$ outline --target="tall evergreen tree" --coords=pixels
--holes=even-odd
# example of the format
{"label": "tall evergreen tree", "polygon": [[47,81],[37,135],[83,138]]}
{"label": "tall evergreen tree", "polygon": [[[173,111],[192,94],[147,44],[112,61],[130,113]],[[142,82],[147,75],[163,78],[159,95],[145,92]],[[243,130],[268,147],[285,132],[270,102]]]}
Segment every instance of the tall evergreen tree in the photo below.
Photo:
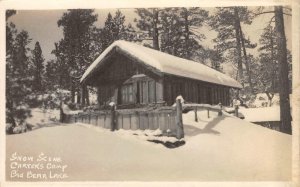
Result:
{"label": "tall evergreen tree", "polygon": [[[93,35],[95,28],[94,24],[97,20],[97,14],[94,14],[94,10],[86,9],[75,9],[73,10],[69,10],[63,14],[63,15],[58,21],[58,26],[63,28],[63,32],[64,38],[56,45],[56,49],[52,52],[57,55],[57,60],[62,64],[65,76],[67,76],[65,80],[68,80],[68,86],[72,93],[72,101],[75,101],[75,91],[77,91],[77,95],[80,97],[80,92],[82,96],[82,105],[88,104],[88,93],[85,85],[81,90],[79,84],[79,79],[92,61],[95,59],[96,52],[90,50],[98,48],[91,45],[96,44],[91,40],[93,40]],[[80,102],[80,99],[76,101]]]}
{"label": "tall evergreen tree", "polygon": [[138,14],[139,18],[135,20],[137,23],[137,27],[144,33],[143,38],[146,40],[151,39],[152,43],[152,48],[163,51],[170,54],[188,59],[191,59],[197,52],[201,47],[199,43],[205,36],[197,31],[203,24],[205,20],[208,16],[208,12],[200,8],[164,8],[162,9],[152,8],[150,9],[137,9],[136,12]]}
{"label": "tall evergreen tree", "polygon": [[183,44],[183,57],[187,59],[191,59],[194,53],[198,50],[200,50],[201,47],[199,43],[200,42],[205,38],[204,34],[198,32],[197,29],[201,28],[204,24],[205,22],[208,18],[208,11],[202,9],[198,7],[194,7],[192,8],[180,8],[181,26],[184,39]]}
{"label": "tall evergreen tree", "polygon": [[188,59],[197,58],[198,51],[203,47],[200,44],[201,40],[206,37],[197,31],[201,27],[208,16],[208,12],[202,9],[198,8],[166,8],[162,9],[136,9],[139,16],[139,20],[136,20],[138,28],[147,33],[144,37],[145,39],[150,38],[153,42],[152,48],[177,56]]}
{"label": "tall evergreen tree", "polygon": [[15,10],[7,10],[6,13],[6,57],[8,58],[12,55],[13,51],[13,47],[15,35],[16,35],[17,31],[14,24],[13,23],[8,21],[9,17],[10,17],[17,13],[16,12]]}
{"label": "tall evergreen tree", "polygon": [[33,90],[39,92],[43,91],[44,90],[43,86],[43,82],[44,66],[44,58],[42,54],[42,50],[38,41],[37,43],[36,41],[34,50],[32,50],[32,54],[31,59],[33,67],[34,80],[33,83]]}
{"label": "tall evergreen tree", "polygon": [[[238,67],[238,78],[241,83],[244,84],[244,75],[242,55],[242,50],[245,60],[244,64],[247,60],[247,55],[246,48],[253,48],[257,46],[255,44],[251,44],[249,40],[246,40],[244,34],[242,30],[241,24],[250,24],[253,16],[251,12],[245,7],[223,7],[221,8],[217,8],[216,14],[211,17],[210,21],[210,25],[213,29],[217,31],[218,34],[216,39],[213,40],[217,43],[215,47],[218,51],[225,53],[230,51],[235,53],[236,59],[236,63]],[[250,73],[249,66],[245,64],[246,65],[246,69],[248,76],[247,80],[251,87],[251,78]]]}
{"label": "tall evergreen tree", "polygon": [[166,8],[161,14],[161,27],[162,25],[161,32],[161,43],[160,50],[175,56],[184,56],[183,47],[182,49],[183,42],[182,44],[181,38],[183,34],[181,27],[180,16],[178,12],[178,8]]}
{"label": "tall evergreen tree", "polygon": [[31,92],[31,84],[30,84],[32,80],[29,74],[29,59],[28,54],[29,50],[28,45],[31,40],[27,32],[22,30],[19,34],[15,28],[10,28],[12,29],[6,31],[11,35],[11,40],[9,45],[6,50],[6,94],[6,117],[7,123],[13,124],[11,129],[9,133],[12,133],[13,128],[19,125],[23,125],[27,117],[30,116],[30,110],[26,106],[27,101],[27,97]]}
{"label": "tall evergreen tree", "polygon": [[114,27],[113,19],[111,13],[108,13],[104,26],[104,27],[101,32],[101,38],[103,49],[105,49],[114,41],[114,37],[115,37],[113,32],[115,25]]}
{"label": "tall evergreen tree", "polygon": [[100,31],[99,35],[101,36],[101,41],[103,50],[105,49],[111,44],[115,41],[118,40],[136,41],[138,40],[136,32],[132,26],[130,24],[126,26],[125,23],[125,17],[121,12],[120,10],[117,10],[114,16],[111,15],[111,13],[108,13],[104,26],[104,28]]}
{"label": "tall evergreen tree", "polygon": [[276,39],[276,37],[274,28],[270,25],[265,28],[263,33],[259,41],[261,45],[259,49],[260,53],[259,57],[260,61],[257,77],[258,75],[257,89],[261,92],[265,92],[270,102],[269,102],[271,105],[271,101],[274,95],[274,94],[278,92],[279,79],[278,72],[277,50]]}
{"label": "tall evergreen tree", "polygon": [[152,48],[158,50],[160,50],[160,44],[159,42],[161,26],[161,18],[164,17],[160,14],[164,11],[161,9],[155,8],[147,9],[143,8],[140,8],[136,9],[136,11],[137,15],[138,13],[139,19],[134,20],[137,22],[137,26],[140,30],[145,32],[144,40],[146,38],[151,38],[152,42]]}
{"label": "tall evergreen tree", "polygon": [[[284,15],[292,15],[288,12],[284,11],[282,6],[276,6],[273,10],[269,10],[264,12],[264,8],[259,6],[257,15],[266,14],[274,14],[274,17],[271,18],[270,22],[272,22],[272,19],[275,18],[275,38],[276,36],[275,42],[272,38],[272,40],[275,44],[276,48],[276,52],[273,51],[273,55],[275,55],[275,59],[277,59],[278,63],[278,73],[279,79],[278,83],[278,88],[280,100],[280,118],[281,122],[280,127],[280,131],[291,134],[292,132],[291,121],[292,121],[289,95],[291,90],[290,87],[289,73],[292,66],[289,67],[289,59],[291,62],[291,57],[287,49],[285,32]],[[285,10],[291,11],[291,9],[284,6]],[[269,47],[269,43],[265,43],[265,47]],[[269,37],[270,42],[271,41],[271,37]]]}
{"label": "tall evergreen tree", "polygon": [[45,68],[45,75],[44,73],[45,78],[45,82],[47,86],[47,90],[51,90],[53,91],[56,85],[59,85],[59,81],[60,73],[59,75],[60,69],[60,65],[56,62],[58,61],[51,60],[47,62]]}

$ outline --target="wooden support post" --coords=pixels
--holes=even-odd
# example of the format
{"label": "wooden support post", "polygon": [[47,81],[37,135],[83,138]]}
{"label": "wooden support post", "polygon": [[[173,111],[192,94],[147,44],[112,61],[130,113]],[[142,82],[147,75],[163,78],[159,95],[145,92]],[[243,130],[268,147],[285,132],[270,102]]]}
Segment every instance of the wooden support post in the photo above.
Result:
{"label": "wooden support post", "polygon": [[218,113],[218,116],[222,116],[222,105],[223,104],[219,103],[220,109]]}
{"label": "wooden support post", "polygon": [[132,124],[131,119],[131,114],[129,114],[129,124],[130,122],[129,126],[129,130],[133,130],[131,128],[132,125],[131,122]]}
{"label": "wooden support post", "polygon": [[194,108],[195,118],[195,122],[198,122],[197,109],[197,107]]}
{"label": "wooden support post", "polygon": [[234,106],[235,112],[235,116],[238,117],[238,107],[239,109],[238,105],[236,105]]}
{"label": "wooden support post", "polygon": [[182,108],[181,101],[182,100],[178,99],[176,101],[176,119],[177,131],[176,138],[179,139],[184,138],[184,131],[183,127],[182,114]]}
{"label": "wooden support post", "polygon": [[115,105],[112,105],[111,108],[111,131],[114,131],[116,126],[116,116]]}
{"label": "wooden support post", "polygon": [[121,117],[122,115],[122,119],[121,128],[124,129],[124,118],[123,120],[124,117],[122,113]]}
{"label": "wooden support post", "polygon": [[207,117],[210,118],[210,113],[209,115],[210,110],[208,108],[207,111]]}

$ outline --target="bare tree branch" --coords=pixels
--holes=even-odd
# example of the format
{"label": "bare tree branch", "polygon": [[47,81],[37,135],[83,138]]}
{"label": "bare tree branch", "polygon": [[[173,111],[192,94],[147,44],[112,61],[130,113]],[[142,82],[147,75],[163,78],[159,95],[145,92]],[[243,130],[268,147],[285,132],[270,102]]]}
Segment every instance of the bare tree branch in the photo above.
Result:
{"label": "bare tree branch", "polygon": [[283,12],[283,14],[288,16],[292,16],[292,14],[286,13]]}
{"label": "bare tree branch", "polygon": [[268,27],[269,25],[270,27],[271,23],[275,22],[274,18],[275,20],[275,16],[273,16],[268,23]]}
{"label": "bare tree branch", "polygon": [[255,16],[262,15],[262,14],[275,13],[275,11],[265,11],[267,12],[254,13]]}

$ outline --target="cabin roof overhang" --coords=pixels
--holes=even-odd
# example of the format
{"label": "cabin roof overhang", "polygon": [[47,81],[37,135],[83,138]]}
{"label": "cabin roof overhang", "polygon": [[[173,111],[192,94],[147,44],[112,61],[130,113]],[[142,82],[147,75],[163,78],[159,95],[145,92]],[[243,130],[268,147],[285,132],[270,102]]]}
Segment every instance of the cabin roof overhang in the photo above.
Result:
{"label": "cabin roof overhang", "polygon": [[200,63],[189,60],[184,59],[177,57],[155,50],[136,44],[124,41],[116,41],[107,48],[88,68],[85,72],[80,80],[81,84],[85,84],[89,82],[104,65],[113,55],[117,54],[121,54],[125,56],[129,59],[141,65],[148,70],[162,77],[165,74],[197,80],[214,84],[240,89],[243,88],[241,84],[232,78],[207,66]]}

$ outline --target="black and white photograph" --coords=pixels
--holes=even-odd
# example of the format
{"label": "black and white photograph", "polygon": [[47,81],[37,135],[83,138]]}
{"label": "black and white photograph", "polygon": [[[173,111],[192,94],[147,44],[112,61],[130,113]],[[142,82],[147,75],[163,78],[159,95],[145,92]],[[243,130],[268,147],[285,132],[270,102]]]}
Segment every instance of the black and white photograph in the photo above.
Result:
{"label": "black and white photograph", "polygon": [[4,128],[4,181],[9,182],[120,182],[124,181],[157,182],[195,181],[200,182],[268,182],[289,182],[293,180],[294,156],[293,147],[297,147],[292,139],[299,133],[295,115],[295,102],[299,102],[294,93],[293,67],[300,67],[295,64],[293,47],[296,42],[292,30],[293,22],[294,10],[292,4],[254,6],[242,5],[220,6],[216,3],[212,6],[172,6],[137,7],[133,4],[129,7],[87,8],[33,9],[5,8],[5,68],[5,100],[1,101],[5,115]]}

